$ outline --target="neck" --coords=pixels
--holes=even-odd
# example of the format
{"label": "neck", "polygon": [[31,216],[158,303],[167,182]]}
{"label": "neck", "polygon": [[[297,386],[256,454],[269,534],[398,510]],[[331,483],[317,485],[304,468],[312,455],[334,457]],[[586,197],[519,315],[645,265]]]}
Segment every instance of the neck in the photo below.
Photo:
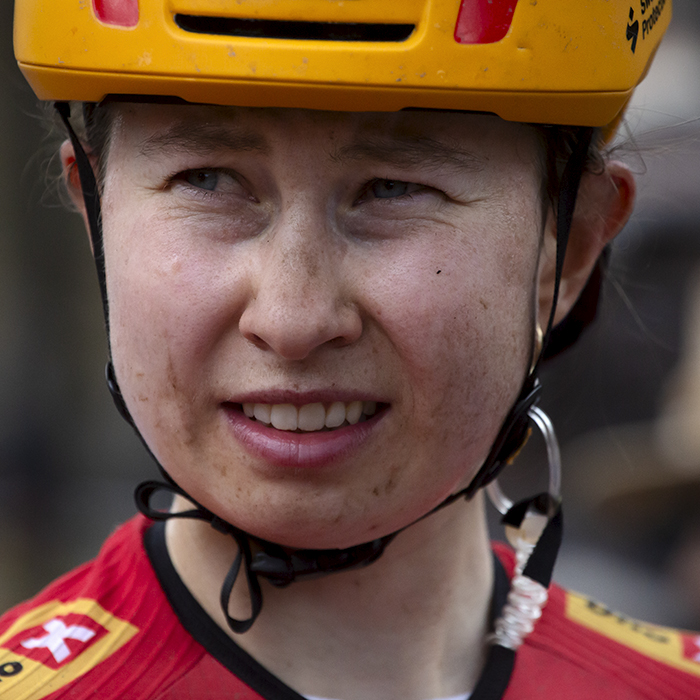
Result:
{"label": "neck", "polygon": [[[233,539],[198,521],[170,520],[167,526],[167,547],[178,574],[204,609],[236,642],[279,678],[302,694],[350,700],[376,700],[400,696],[409,700],[445,697],[471,691],[483,665],[493,574],[482,500],[479,496],[469,502],[459,501],[405,530],[390,544],[381,558],[366,568],[329,575],[278,589],[261,579],[264,603],[260,617],[246,634],[234,635],[229,629],[218,603],[221,585],[237,551]],[[232,595],[231,614],[245,618],[249,611],[244,576],[240,576]],[[179,510],[185,501],[174,505]]]}

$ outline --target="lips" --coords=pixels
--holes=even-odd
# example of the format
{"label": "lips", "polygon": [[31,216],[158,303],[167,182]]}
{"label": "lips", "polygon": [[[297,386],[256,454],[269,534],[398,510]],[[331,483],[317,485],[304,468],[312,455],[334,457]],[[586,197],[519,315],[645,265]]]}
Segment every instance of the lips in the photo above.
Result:
{"label": "lips", "polygon": [[361,448],[375,430],[387,412],[388,404],[369,401],[342,401],[295,403],[288,402],[272,403],[249,401],[239,403],[227,402],[223,406],[234,436],[250,454],[261,459],[268,467],[318,468],[336,463],[342,458]]}

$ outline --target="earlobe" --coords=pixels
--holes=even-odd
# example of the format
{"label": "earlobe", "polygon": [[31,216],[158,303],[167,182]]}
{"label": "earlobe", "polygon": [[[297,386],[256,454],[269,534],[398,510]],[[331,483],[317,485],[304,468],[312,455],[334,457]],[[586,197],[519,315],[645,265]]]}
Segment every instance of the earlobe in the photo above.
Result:
{"label": "earlobe", "polygon": [[[636,189],[633,175],[627,166],[615,161],[607,163],[602,173],[586,172],[582,177],[573,218],[560,286],[558,303],[554,324],[561,322],[574,305],[589,278],[595,264],[607,244],[611,242],[624,226],[632,212]],[[556,215],[550,211],[545,228],[545,237],[540,264],[539,285],[539,323],[546,325],[552,302],[555,272],[556,246]]]}

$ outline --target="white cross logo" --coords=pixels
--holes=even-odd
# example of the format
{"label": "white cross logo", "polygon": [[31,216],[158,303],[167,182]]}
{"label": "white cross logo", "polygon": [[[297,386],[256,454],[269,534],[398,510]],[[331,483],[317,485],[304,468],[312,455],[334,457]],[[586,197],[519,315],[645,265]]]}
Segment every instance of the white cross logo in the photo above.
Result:
{"label": "white cross logo", "polygon": [[69,657],[72,653],[64,640],[69,639],[85,642],[89,641],[96,633],[91,629],[77,625],[67,626],[56,617],[43,625],[48,635],[40,638],[32,638],[25,641],[21,642],[22,646],[28,649],[45,648],[49,650],[55,659],[56,663],[60,663]]}
{"label": "white cross logo", "polygon": [[693,652],[694,656],[691,656],[692,660],[697,661],[695,662],[700,662],[700,636],[696,636],[693,640],[693,642],[695,646],[698,651],[697,652]]}

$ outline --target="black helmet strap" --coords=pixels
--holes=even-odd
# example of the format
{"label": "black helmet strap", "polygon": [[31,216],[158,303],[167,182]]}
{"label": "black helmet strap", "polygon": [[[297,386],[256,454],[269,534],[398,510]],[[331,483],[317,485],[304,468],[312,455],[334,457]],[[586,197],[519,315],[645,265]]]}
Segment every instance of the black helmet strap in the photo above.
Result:
{"label": "black helmet strap", "polygon": [[56,102],[54,106],[64,124],[73,147],[87,218],[93,256],[95,262],[105,321],[108,331],[109,329],[109,316],[101,217],[101,210],[99,189],[92,165],[70,121],[71,111],[69,102]]}

